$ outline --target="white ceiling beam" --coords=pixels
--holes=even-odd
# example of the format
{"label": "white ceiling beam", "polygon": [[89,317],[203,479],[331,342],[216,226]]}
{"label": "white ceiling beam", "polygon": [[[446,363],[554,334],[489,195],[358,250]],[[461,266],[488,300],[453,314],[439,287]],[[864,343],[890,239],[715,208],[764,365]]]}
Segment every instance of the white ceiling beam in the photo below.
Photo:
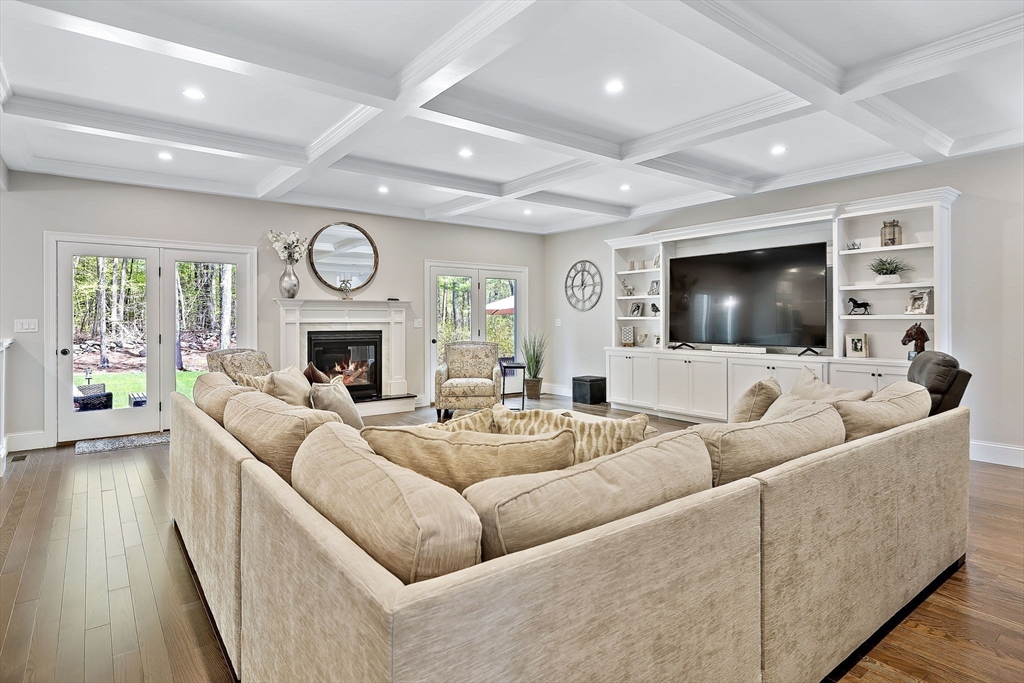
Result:
{"label": "white ceiling beam", "polygon": [[1011,147],[1021,146],[1024,142],[1024,128],[1016,128],[992,133],[978,135],[960,139],[955,141],[950,152],[950,156],[957,156],[994,151]]}
{"label": "white ceiling beam", "polygon": [[634,170],[666,179],[670,179],[707,190],[720,192],[734,196],[750,194],[753,190],[753,184],[749,181],[723,173],[671,158],[664,157],[649,160],[636,165]]}
{"label": "white ceiling beam", "polygon": [[932,79],[1008,55],[1019,54],[1024,43],[1024,13],[1022,13],[897,55],[855,67],[848,71],[843,81],[843,92],[846,97],[859,100]]}
{"label": "white ceiling beam", "polygon": [[238,158],[268,159],[296,166],[306,163],[306,152],[301,148],[257,139],[226,134],[129,115],[114,113],[85,107],[14,95],[2,107],[3,114],[19,117],[38,125],[102,136]]}
{"label": "white ceiling beam", "polygon": [[896,127],[903,129],[943,156],[948,156],[953,143],[953,139],[927,123],[884,95],[877,95],[858,102],[859,106]]}
{"label": "white ceiling beam", "polygon": [[4,67],[2,60],[0,60],[0,107],[2,107],[13,95],[11,87],[6,70]]}
{"label": "white ceiling beam", "polygon": [[621,218],[626,218],[631,215],[632,207],[628,206],[564,195],[543,191],[520,197],[523,201],[583,211]]}
{"label": "white ceiling beam", "polygon": [[631,214],[631,218],[661,213],[732,198],[733,195],[712,191],[707,191],[676,198],[653,202],[636,207]]}
{"label": "white ceiling beam", "polygon": [[877,172],[921,163],[917,158],[904,152],[898,152],[868,159],[860,160],[807,171],[780,176],[754,184],[754,193],[762,193],[787,188]]}
{"label": "white ceiling beam", "polygon": [[472,195],[488,197],[497,197],[501,195],[501,185],[496,182],[380,161],[353,156],[347,156],[332,164],[331,169],[416,183],[429,186],[454,190]]}
{"label": "white ceiling beam", "polygon": [[332,209],[421,220],[426,218],[422,209],[404,207],[367,201],[354,200],[292,192],[275,200],[284,203]]}

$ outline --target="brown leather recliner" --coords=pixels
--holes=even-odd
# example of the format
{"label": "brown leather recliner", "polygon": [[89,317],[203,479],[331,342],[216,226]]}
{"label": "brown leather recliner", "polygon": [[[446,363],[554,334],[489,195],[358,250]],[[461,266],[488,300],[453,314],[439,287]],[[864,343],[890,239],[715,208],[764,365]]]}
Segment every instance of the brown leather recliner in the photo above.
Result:
{"label": "brown leather recliner", "polygon": [[972,374],[960,368],[959,363],[955,358],[945,353],[934,351],[922,351],[916,357],[908,370],[908,380],[919,384],[927,388],[931,396],[932,404],[930,416],[955,408],[959,405]]}

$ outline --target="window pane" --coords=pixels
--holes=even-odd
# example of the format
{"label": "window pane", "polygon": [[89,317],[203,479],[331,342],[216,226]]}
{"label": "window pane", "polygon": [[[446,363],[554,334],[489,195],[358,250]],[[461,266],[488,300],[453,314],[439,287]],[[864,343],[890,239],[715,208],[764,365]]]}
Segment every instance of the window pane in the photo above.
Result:
{"label": "window pane", "polygon": [[175,270],[176,331],[175,348],[176,390],[191,398],[196,377],[207,371],[206,353],[237,347],[236,330],[236,268],[235,264],[196,262],[177,262]]}
{"label": "window pane", "polygon": [[448,343],[459,341],[469,341],[472,337],[472,279],[467,276],[437,276],[437,353],[439,363],[445,358],[445,348]]}
{"label": "window pane", "polygon": [[486,337],[487,341],[498,343],[500,358],[511,358],[516,355],[517,283],[515,279],[486,278]]}

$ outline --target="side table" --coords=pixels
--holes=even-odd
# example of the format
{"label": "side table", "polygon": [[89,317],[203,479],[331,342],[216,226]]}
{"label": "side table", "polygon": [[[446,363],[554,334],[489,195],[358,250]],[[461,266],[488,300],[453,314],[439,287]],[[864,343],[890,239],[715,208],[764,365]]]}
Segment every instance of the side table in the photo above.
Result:
{"label": "side table", "polygon": [[[525,376],[526,364],[519,362],[514,362],[499,361],[499,364],[502,376],[501,397],[501,402],[504,406],[505,394],[505,386],[506,370],[512,371],[513,375],[518,370],[524,370],[524,382]],[[521,407],[520,411],[525,410],[525,381],[521,396]]]}

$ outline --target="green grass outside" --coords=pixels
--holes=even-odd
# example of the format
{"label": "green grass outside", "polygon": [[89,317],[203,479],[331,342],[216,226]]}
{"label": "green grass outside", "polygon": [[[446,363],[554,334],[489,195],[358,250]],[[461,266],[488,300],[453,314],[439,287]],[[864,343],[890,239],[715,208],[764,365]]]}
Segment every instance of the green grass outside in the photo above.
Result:
{"label": "green grass outside", "polygon": [[[92,383],[102,383],[106,384],[106,390],[113,393],[113,405],[115,409],[128,407],[128,393],[146,393],[146,377],[144,372],[126,372],[116,373],[94,372],[92,376]],[[191,399],[194,384],[201,371],[177,371],[176,376],[176,390]],[[75,385],[83,385],[87,383],[84,374],[74,374]]]}

